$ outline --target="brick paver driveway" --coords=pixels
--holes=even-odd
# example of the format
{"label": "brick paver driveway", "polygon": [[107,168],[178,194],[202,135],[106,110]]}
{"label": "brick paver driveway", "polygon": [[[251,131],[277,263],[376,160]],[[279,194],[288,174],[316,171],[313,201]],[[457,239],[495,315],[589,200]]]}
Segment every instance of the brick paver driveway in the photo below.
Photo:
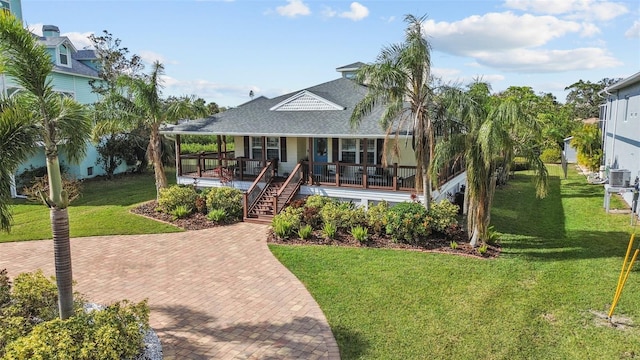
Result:
{"label": "brick paver driveway", "polygon": [[[138,301],[148,298],[151,310],[150,322],[162,341],[165,359],[339,359],[338,348],[325,318],[318,305],[298,280],[271,255],[266,244],[266,226],[240,223],[235,225],[205,230],[168,234],[75,238],[71,240],[74,277],[79,291],[95,302],[107,304],[122,299]],[[40,268],[48,275],[53,275],[53,247],[50,240],[0,244],[0,269],[7,268],[10,276]]]}

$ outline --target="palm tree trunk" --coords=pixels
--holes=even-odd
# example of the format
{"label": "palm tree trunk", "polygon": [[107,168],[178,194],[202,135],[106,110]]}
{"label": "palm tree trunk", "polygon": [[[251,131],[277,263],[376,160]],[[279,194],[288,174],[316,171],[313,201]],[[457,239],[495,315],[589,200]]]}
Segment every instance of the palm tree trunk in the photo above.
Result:
{"label": "palm tree trunk", "polygon": [[59,162],[57,154],[57,149],[54,145],[46,147],[47,157],[47,168],[50,192],[49,196],[50,218],[53,237],[55,270],[58,293],[58,301],[60,318],[64,320],[73,315],[72,263],[71,258],[69,231],[69,221],[67,209],[68,204],[68,200],[62,190],[62,179]]}
{"label": "palm tree trunk", "polygon": [[74,311],[73,306],[72,267],[69,231],[69,221],[67,209],[58,209],[53,206],[50,210],[50,216],[52,228],[54,249],[55,270],[59,301],[58,300],[60,318],[64,320],[72,316]]}
{"label": "palm tree trunk", "polygon": [[161,139],[158,126],[154,125],[151,130],[149,148],[149,158],[154,168],[155,181],[156,183],[157,198],[159,198],[160,189],[166,188],[168,185],[167,179],[164,171],[164,167],[162,161],[162,154]]}
{"label": "palm tree trunk", "polygon": [[424,196],[423,201],[423,205],[427,210],[428,211],[430,210],[431,200],[431,188],[430,183],[431,185],[430,177],[427,170],[423,167],[422,179],[423,194]]}

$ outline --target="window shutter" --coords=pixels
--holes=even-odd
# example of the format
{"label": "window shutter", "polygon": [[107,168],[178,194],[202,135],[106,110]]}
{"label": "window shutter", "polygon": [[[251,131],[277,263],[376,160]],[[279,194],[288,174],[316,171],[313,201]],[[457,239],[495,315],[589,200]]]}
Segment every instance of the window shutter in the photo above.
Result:
{"label": "window shutter", "polygon": [[250,140],[249,136],[244,136],[244,156],[245,158],[249,158],[251,157],[250,148]]}
{"label": "window shutter", "polygon": [[337,138],[332,138],[332,160],[333,162],[337,162],[339,159],[339,139]]}
{"label": "window shutter", "polygon": [[287,150],[286,146],[287,140],[286,142],[286,137],[280,137],[280,162],[287,162]]}

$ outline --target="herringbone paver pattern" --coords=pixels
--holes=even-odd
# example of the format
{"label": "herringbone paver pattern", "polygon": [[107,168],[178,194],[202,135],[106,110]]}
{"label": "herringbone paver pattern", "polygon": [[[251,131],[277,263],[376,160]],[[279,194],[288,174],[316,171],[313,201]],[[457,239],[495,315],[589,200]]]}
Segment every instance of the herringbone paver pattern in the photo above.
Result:
{"label": "herringbone paver pattern", "polygon": [[[266,225],[240,223],[235,225],[205,230],[168,234],[75,238],[71,240],[74,278],[77,283],[76,290],[86,295],[92,301],[105,304],[123,299],[138,301],[148,299],[151,310],[150,323],[160,337],[166,359],[339,359],[338,347],[325,318],[318,305],[299,281],[273,257],[266,245]],[[0,244],[0,269],[7,268],[10,276],[40,268],[48,275],[54,274],[52,241],[46,240]]]}

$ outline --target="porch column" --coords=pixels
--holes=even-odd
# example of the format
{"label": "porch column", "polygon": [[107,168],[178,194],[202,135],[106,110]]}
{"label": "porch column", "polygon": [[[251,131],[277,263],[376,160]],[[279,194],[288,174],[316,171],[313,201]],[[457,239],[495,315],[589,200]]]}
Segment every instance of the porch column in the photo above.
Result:
{"label": "porch column", "polygon": [[361,138],[363,150],[363,155],[364,159],[361,159],[362,169],[363,167],[362,178],[363,186],[364,188],[368,188],[368,171],[367,167],[368,163],[368,140],[367,138],[363,138],[362,140]]}
{"label": "porch column", "polygon": [[266,166],[266,151],[267,153],[266,144],[266,137],[264,136],[262,136],[262,167]]}
{"label": "porch column", "polygon": [[309,166],[308,171],[309,177],[308,182],[311,186],[312,185],[314,184],[313,165],[313,159],[314,155],[313,148],[313,138],[309,136],[308,141],[308,149],[309,159],[308,166]]}
{"label": "porch column", "polygon": [[176,144],[175,148],[176,164],[178,176],[182,176],[181,146],[181,139],[180,135],[176,135]]}
{"label": "porch column", "polygon": [[[221,160],[222,158],[222,145],[221,136],[219,135],[217,135],[217,141],[218,159],[218,167],[222,166]],[[221,173],[221,169],[220,171],[220,175],[222,175]]]}

